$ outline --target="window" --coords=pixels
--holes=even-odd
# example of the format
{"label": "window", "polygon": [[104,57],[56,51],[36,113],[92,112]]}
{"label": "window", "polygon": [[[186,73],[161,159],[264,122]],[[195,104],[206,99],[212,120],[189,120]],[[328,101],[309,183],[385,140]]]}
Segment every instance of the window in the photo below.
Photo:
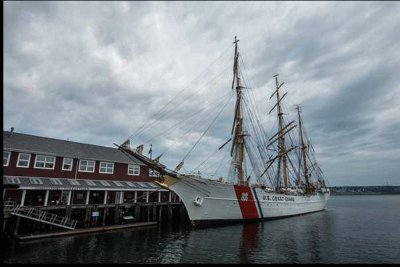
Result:
{"label": "window", "polygon": [[102,162],[100,162],[100,166],[99,173],[105,173],[112,174],[113,172],[114,163]]}
{"label": "window", "polygon": [[100,181],[100,183],[104,186],[112,186],[106,181]]}
{"label": "window", "polygon": [[43,181],[39,178],[29,178],[31,184],[43,184]]}
{"label": "window", "polygon": [[152,177],[159,177],[159,172],[155,171],[157,170],[149,169],[149,176]]}
{"label": "window", "polygon": [[139,176],[140,174],[140,165],[128,165],[128,175],[132,175]]}
{"label": "window", "polygon": [[92,186],[96,186],[95,182],[90,180],[89,180],[84,181],[88,184],[86,185]]}
{"label": "window", "polygon": [[122,187],[123,185],[121,182],[117,181],[113,181],[113,183],[117,186]]}
{"label": "window", "polygon": [[68,182],[72,185],[80,185],[80,183],[76,180],[68,180]]}
{"label": "window", "polygon": [[9,164],[9,163],[11,152],[7,151],[3,151],[3,166],[8,166]]}
{"label": "window", "polygon": [[73,159],[71,158],[65,158],[63,159],[62,170],[71,171],[72,169],[73,163]]}
{"label": "window", "polygon": [[17,164],[17,167],[25,168],[29,168],[29,166],[31,154],[19,153]]}
{"label": "window", "polygon": [[54,156],[36,155],[35,163],[34,168],[45,169],[54,169],[55,162],[55,158]]}
{"label": "window", "polygon": [[80,172],[94,172],[95,162],[96,161],[84,160],[80,160],[79,169]]}
{"label": "window", "polygon": [[56,185],[63,185],[60,179],[56,178],[51,178],[50,180],[51,184]]}

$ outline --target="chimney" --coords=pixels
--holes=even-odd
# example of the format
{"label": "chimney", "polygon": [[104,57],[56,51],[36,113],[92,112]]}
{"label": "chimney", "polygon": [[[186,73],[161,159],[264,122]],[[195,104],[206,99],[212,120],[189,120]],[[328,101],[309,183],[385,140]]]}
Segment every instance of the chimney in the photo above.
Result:
{"label": "chimney", "polygon": [[10,136],[12,136],[14,131],[14,127],[11,127]]}

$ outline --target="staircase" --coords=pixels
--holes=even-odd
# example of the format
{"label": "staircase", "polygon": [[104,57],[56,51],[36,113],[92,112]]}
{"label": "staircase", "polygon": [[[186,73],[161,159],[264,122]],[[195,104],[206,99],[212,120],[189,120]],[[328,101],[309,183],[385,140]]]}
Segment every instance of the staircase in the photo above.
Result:
{"label": "staircase", "polygon": [[9,212],[13,215],[33,220],[59,227],[65,228],[70,230],[74,230],[76,226],[77,222],[77,220],[73,220],[54,214],[39,210],[40,209],[32,208],[24,208],[18,205],[17,205]]}

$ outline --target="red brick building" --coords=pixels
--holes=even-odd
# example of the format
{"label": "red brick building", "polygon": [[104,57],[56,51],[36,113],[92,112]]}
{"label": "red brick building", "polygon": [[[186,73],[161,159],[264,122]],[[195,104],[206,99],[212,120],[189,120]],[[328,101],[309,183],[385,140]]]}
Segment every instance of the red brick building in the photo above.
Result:
{"label": "red brick building", "polygon": [[161,188],[154,181],[158,178],[159,174],[146,166],[115,148],[81,143],[70,141],[37,136],[7,131],[3,131],[3,200],[14,202],[21,206],[81,205],[96,204],[117,204],[143,202],[163,202],[180,201],[174,193]]}

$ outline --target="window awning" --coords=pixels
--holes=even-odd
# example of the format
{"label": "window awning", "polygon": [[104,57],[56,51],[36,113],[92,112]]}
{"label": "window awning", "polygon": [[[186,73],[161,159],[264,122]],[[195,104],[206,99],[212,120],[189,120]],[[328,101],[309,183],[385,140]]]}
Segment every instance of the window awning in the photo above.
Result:
{"label": "window awning", "polygon": [[99,180],[77,179],[56,178],[46,177],[37,177],[15,176],[3,176],[3,184],[5,189],[9,189],[13,188],[22,190],[26,189],[33,190],[85,190],[96,191],[94,190],[103,191],[169,191],[152,182],[143,182],[112,180]]}

